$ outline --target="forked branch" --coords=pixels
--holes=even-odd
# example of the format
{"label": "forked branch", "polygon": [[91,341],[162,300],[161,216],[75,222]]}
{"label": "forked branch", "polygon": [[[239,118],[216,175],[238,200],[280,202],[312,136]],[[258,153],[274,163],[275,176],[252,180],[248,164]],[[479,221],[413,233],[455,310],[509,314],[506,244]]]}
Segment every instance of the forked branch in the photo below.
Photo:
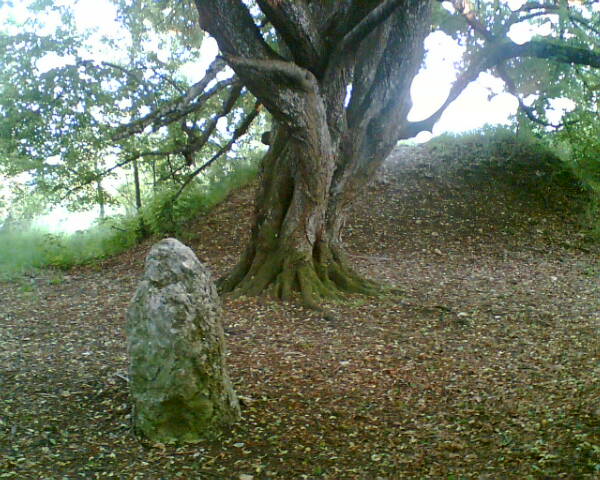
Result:
{"label": "forked branch", "polygon": [[240,0],[194,0],[199,14],[200,25],[202,29],[210,33],[217,41],[220,51],[225,55],[230,55],[238,57],[260,59],[272,59],[281,58],[266,42],[254,21],[246,5]]}
{"label": "forked branch", "polygon": [[256,0],[262,11],[285,42],[297,63],[306,68],[313,67],[320,64],[324,49],[324,45],[316,24],[305,0],[287,0],[283,1],[263,0]]}
{"label": "forked branch", "polygon": [[234,107],[242,92],[242,86],[237,83],[232,89],[219,110],[209,119],[204,128],[199,134],[194,126],[189,127],[183,122],[182,127],[188,136],[188,142],[182,151],[188,165],[194,164],[193,154],[203,148],[215,130],[219,120],[229,114]]}

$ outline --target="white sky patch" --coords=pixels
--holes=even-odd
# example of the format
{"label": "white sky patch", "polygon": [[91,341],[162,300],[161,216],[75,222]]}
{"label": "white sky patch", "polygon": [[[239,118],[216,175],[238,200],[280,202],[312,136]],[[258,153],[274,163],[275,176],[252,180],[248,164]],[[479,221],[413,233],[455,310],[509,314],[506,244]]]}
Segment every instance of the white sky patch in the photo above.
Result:
{"label": "white sky patch", "polygon": [[73,65],[75,62],[75,58],[72,56],[60,56],[56,53],[52,52],[39,59],[36,63],[36,67],[39,73],[42,74],[47,72],[55,68],[61,68],[67,65]]}
{"label": "white sky patch", "polygon": [[483,73],[478,81],[468,86],[458,99],[451,104],[434,127],[433,134],[438,135],[445,132],[455,132],[455,133],[477,129],[487,124],[509,124],[509,115],[514,115],[518,107],[518,100],[511,95],[503,92],[492,75]]}
{"label": "white sky patch", "polygon": [[86,1],[78,1],[72,6],[77,22],[77,26],[81,31],[90,30],[97,30],[105,36],[108,32],[117,32],[123,28],[116,21],[118,12],[116,6],[109,1],[105,0],[88,0]]}
{"label": "white sky patch", "polygon": [[47,165],[59,165],[63,163],[60,157],[61,156],[55,155],[45,159],[44,163]]}
{"label": "white sky patch", "polygon": [[520,45],[530,41],[535,36],[549,36],[552,32],[552,23],[549,19],[547,22],[536,26],[525,23],[519,23],[512,26],[511,27],[508,33],[508,37],[514,42]]}
{"label": "white sky patch", "polygon": [[228,120],[222,117],[218,119],[217,124],[217,129],[218,129],[220,133],[226,135],[227,133]]}
{"label": "white sky patch", "polygon": [[157,57],[161,62],[166,63],[170,62],[170,53],[168,47],[170,38],[161,38],[157,36],[153,36],[152,38],[147,39],[144,43],[144,48],[151,51],[155,52]]}
{"label": "white sky patch", "polygon": [[[438,135],[444,132],[459,132],[473,130],[488,124],[507,124],[510,116],[516,113],[518,102],[512,95],[504,92],[504,83],[489,73],[481,73],[477,80],[469,85],[462,93],[446,110],[434,128],[433,134]],[[409,115],[409,120],[416,121],[426,118],[436,111],[446,99],[452,84],[456,77],[455,65],[460,61],[464,49],[443,32],[435,32],[426,39],[427,56],[425,68],[416,76],[411,88],[414,105]],[[432,135],[423,133],[416,141],[425,141]]]}
{"label": "white sky patch", "polygon": [[218,53],[218,47],[216,41],[211,37],[207,37],[202,40],[201,54],[199,59],[195,62],[191,62],[184,65],[181,69],[182,74],[193,83],[199,81],[204,75],[208,67],[216,57]]}
{"label": "white sky patch", "polygon": [[508,0],[508,2],[507,2],[510,9],[514,11],[515,10],[519,9],[527,0]]}
{"label": "white sky patch", "polygon": [[411,87],[411,94],[413,101],[413,107],[408,117],[411,121],[421,120],[428,117],[440,107],[447,97],[450,86],[456,77],[455,64],[461,60],[464,49],[443,32],[434,32],[426,38],[425,45],[427,52],[425,66],[415,78]]}
{"label": "white sky patch", "polygon": [[559,124],[561,120],[565,113],[569,112],[575,109],[576,105],[572,100],[565,98],[556,98],[549,101],[550,105],[550,109],[546,111],[546,115],[548,120],[551,124]]}
{"label": "white sky patch", "polygon": [[[34,226],[40,227],[52,233],[67,233],[71,234],[80,230],[84,230],[92,226],[100,214],[100,208],[98,207],[85,211],[77,212],[72,212],[64,207],[56,207],[49,213],[41,216],[35,219]],[[107,206],[106,211],[107,215],[122,213],[122,209],[117,209]]]}
{"label": "white sky patch", "polygon": [[[64,3],[71,5],[75,18],[76,24],[80,32],[93,32],[85,48],[79,49],[78,54],[83,57],[93,58],[97,62],[113,62],[117,63],[128,61],[127,49],[131,41],[129,33],[117,22],[118,8],[108,0],[68,0]],[[103,38],[111,38],[123,47],[118,50],[108,48],[102,43]]]}

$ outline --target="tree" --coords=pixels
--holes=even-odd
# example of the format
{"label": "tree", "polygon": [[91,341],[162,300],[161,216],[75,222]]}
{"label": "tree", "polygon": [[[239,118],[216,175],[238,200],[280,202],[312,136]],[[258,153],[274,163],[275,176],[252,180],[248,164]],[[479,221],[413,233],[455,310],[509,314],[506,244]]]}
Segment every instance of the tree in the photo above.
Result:
{"label": "tree", "polygon": [[[0,23],[0,168],[12,176],[30,177],[36,189],[54,202],[67,202],[74,210],[110,200],[105,189],[99,191],[98,183],[109,176],[112,184],[123,182],[125,171],[133,170],[134,183],[140,182],[134,200],[139,211],[142,201],[142,181],[152,172],[155,190],[176,189],[191,184],[198,166],[196,156],[222,158],[234,148],[230,138],[223,139],[217,127],[219,120],[240,127],[239,138],[250,126],[243,112],[249,111],[255,119],[255,99],[234,79],[228,78],[207,86],[220,71],[213,68],[202,81],[192,85],[180,72],[181,67],[196,59],[203,35],[189,11],[194,5],[178,2],[168,16],[162,11],[169,2],[114,0],[120,29],[107,35],[79,30],[73,9],[75,2],[61,4],[49,1],[28,1],[31,19],[21,24]],[[50,20],[58,25],[54,29],[43,22]]]}
{"label": "tree", "polygon": [[422,0],[347,1],[330,2],[271,0],[256,0],[260,10],[277,33],[277,49],[267,43],[245,3],[239,0],[195,0],[201,26],[217,40],[222,55],[243,83],[269,111],[275,122],[274,140],[264,160],[262,180],[257,200],[256,216],[251,239],[236,269],[223,283],[223,289],[253,294],[269,290],[279,297],[287,298],[298,289],[307,305],[316,306],[322,297],[334,296],[340,291],[369,293],[374,285],[351,271],[343,253],[342,232],[346,210],[358,197],[397,142],[432,126],[444,110],[481,71],[493,68],[511,84],[504,63],[512,59],[526,57],[550,59],[566,63],[600,67],[600,52],[592,52],[583,44],[533,40],[519,46],[506,37],[509,27],[525,17],[533,18],[559,8],[569,10],[565,2],[550,4],[527,3],[501,21],[498,14],[493,25],[481,23],[477,12],[461,0],[452,1],[453,8],[480,37],[472,46],[471,59],[451,90],[447,100],[430,118],[413,124],[406,119],[411,106],[409,90],[423,60],[423,43],[432,26],[432,1]]}
{"label": "tree", "polygon": [[[444,111],[481,72],[491,70],[504,80],[507,89],[518,98],[522,115],[541,125],[549,125],[542,114],[551,97],[566,96],[574,89],[588,91],[600,67],[599,12],[593,1],[550,0],[543,2],[526,2],[511,10],[507,2],[453,0],[442,3],[428,0],[202,0],[174,2],[166,0],[114,0],[132,36],[133,57],[128,65],[77,59],[74,65],[85,66],[87,75],[119,78],[121,87],[93,92],[102,103],[104,96],[129,99],[131,119],[123,118],[119,127],[100,132],[121,153],[117,167],[139,160],[178,158],[178,165],[167,164],[169,173],[179,185],[174,199],[199,172],[231,150],[265,109],[273,119],[268,151],[264,158],[251,238],[237,266],[221,283],[221,290],[255,295],[266,291],[284,300],[298,291],[306,305],[317,308],[321,300],[348,292],[373,293],[379,286],[355,274],[345,257],[342,234],[347,210],[358,198],[397,142],[432,128]],[[445,102],[428,118],[413,123],[406,118],[411,108],[410,87],[423,62],[425,37],[435,28],[441,28],[466,47],[464,61]],[[200,80],[190,86],[175,79],[175,67],[198,49],[200,35],[195,23],[198,14],[201,28],[216,39],[221,53]],[[151,24],[154,32],[176,35],[174,62],[164,65],[143,46]],[[509,39],[511,28],[522,23],[537,25],[552,24],[552,34],[518,44]],[[222,117],[230,123],[228,140],[213,142],[222,133],[217,126]],[[97,116],[83,119],[82,126],[96,128]],[[583,100],[578,107],[591,110],[598,107]],[[584,81],[572,80],[573,65]],[[103,115],[115,119],[116,111],[108,109]],[[534,94],[534,104],[520,92]],[[229,66],[236,75],[223,76]]]}

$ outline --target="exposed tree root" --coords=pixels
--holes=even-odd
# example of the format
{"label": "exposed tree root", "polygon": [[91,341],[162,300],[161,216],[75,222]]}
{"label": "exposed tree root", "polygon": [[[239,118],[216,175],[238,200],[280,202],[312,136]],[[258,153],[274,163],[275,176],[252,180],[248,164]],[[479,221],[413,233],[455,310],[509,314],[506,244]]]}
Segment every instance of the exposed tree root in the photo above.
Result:
{"label": "exposed tree root", "polygon": [[240,262],[230,274],[219,282],[219,290],[224,293],[232,293],[236,296],[254,296],[265,294],[277,299],[289,300],[298,294],[304,307],[323,312],[322,302],[330,300],[341,300],[345,294],[362,294],[372,296],[380,295],[386,291],[384,287],[373,281],[363,278],[346,265],[345,256],[339,251],[320,244],[311,257],[296,251],[278,250],[269,253],[257,253],[251,248],[242,258]]}

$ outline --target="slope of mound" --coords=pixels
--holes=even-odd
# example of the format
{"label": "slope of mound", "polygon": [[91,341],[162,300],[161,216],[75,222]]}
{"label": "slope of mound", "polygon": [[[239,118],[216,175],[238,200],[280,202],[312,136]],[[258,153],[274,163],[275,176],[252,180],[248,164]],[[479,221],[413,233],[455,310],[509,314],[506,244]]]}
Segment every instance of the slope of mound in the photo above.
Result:
{"label": "slope of mound", "polygon": [[[600,266],[596,247],[583,244],[576,225],[577,196],[571,187],[557,186],[546,161],[533,158],[531,164],[483,154],[479,163],[467,159],[478,148],[467,145],[463,151],[437,150],[431,146],[397,149],[379,178],[349,217],[346,241],[356,267],[371,278],[396,284],[406,293],[401,297],[350,297],[348,302],[328,305],[339,320],[328,321],[295,305],[254,298],[223,299],[231,376],[244,400],[243,421],[219,440],[176,448],[141,444],[131,433],[123,314],[135,288],[149,244],[90,269],[45,274],[16,283],[0,285],[0,468],[2,478],[34,479],[109,478],[148,479],[166,478],[330,480],[454,479],[595,478],[600,467],[600,410],[598,330],[600,326]],[[251,190],[237,192],[191,228],[188,242],[218,275],[232,267],[247,237],[252,209]]]}
{"label": "slope of mound", "polygon": [[574,178],[561,168],[561,162],[550,153],[532,145],[524,144],[491,143],[476,137],[470,141],[458,139],[435,142],[421,146],[397,148],[385,164],[377,182],[369,193],[373,197],[356,206],[357,227],[362,228],[357,237],[370,238],[388,235],[392,242],[382,241],[392,249],[415,248],[415,241],[424,242],[423,247],[433,247],[437,244],[462,249],[466,241],[484,247],[488,244],[502,244],[506,246],[526,243],[534,246],[538,239],[560,242],[573,236],[577,228],[578,214],[583,196]]}

